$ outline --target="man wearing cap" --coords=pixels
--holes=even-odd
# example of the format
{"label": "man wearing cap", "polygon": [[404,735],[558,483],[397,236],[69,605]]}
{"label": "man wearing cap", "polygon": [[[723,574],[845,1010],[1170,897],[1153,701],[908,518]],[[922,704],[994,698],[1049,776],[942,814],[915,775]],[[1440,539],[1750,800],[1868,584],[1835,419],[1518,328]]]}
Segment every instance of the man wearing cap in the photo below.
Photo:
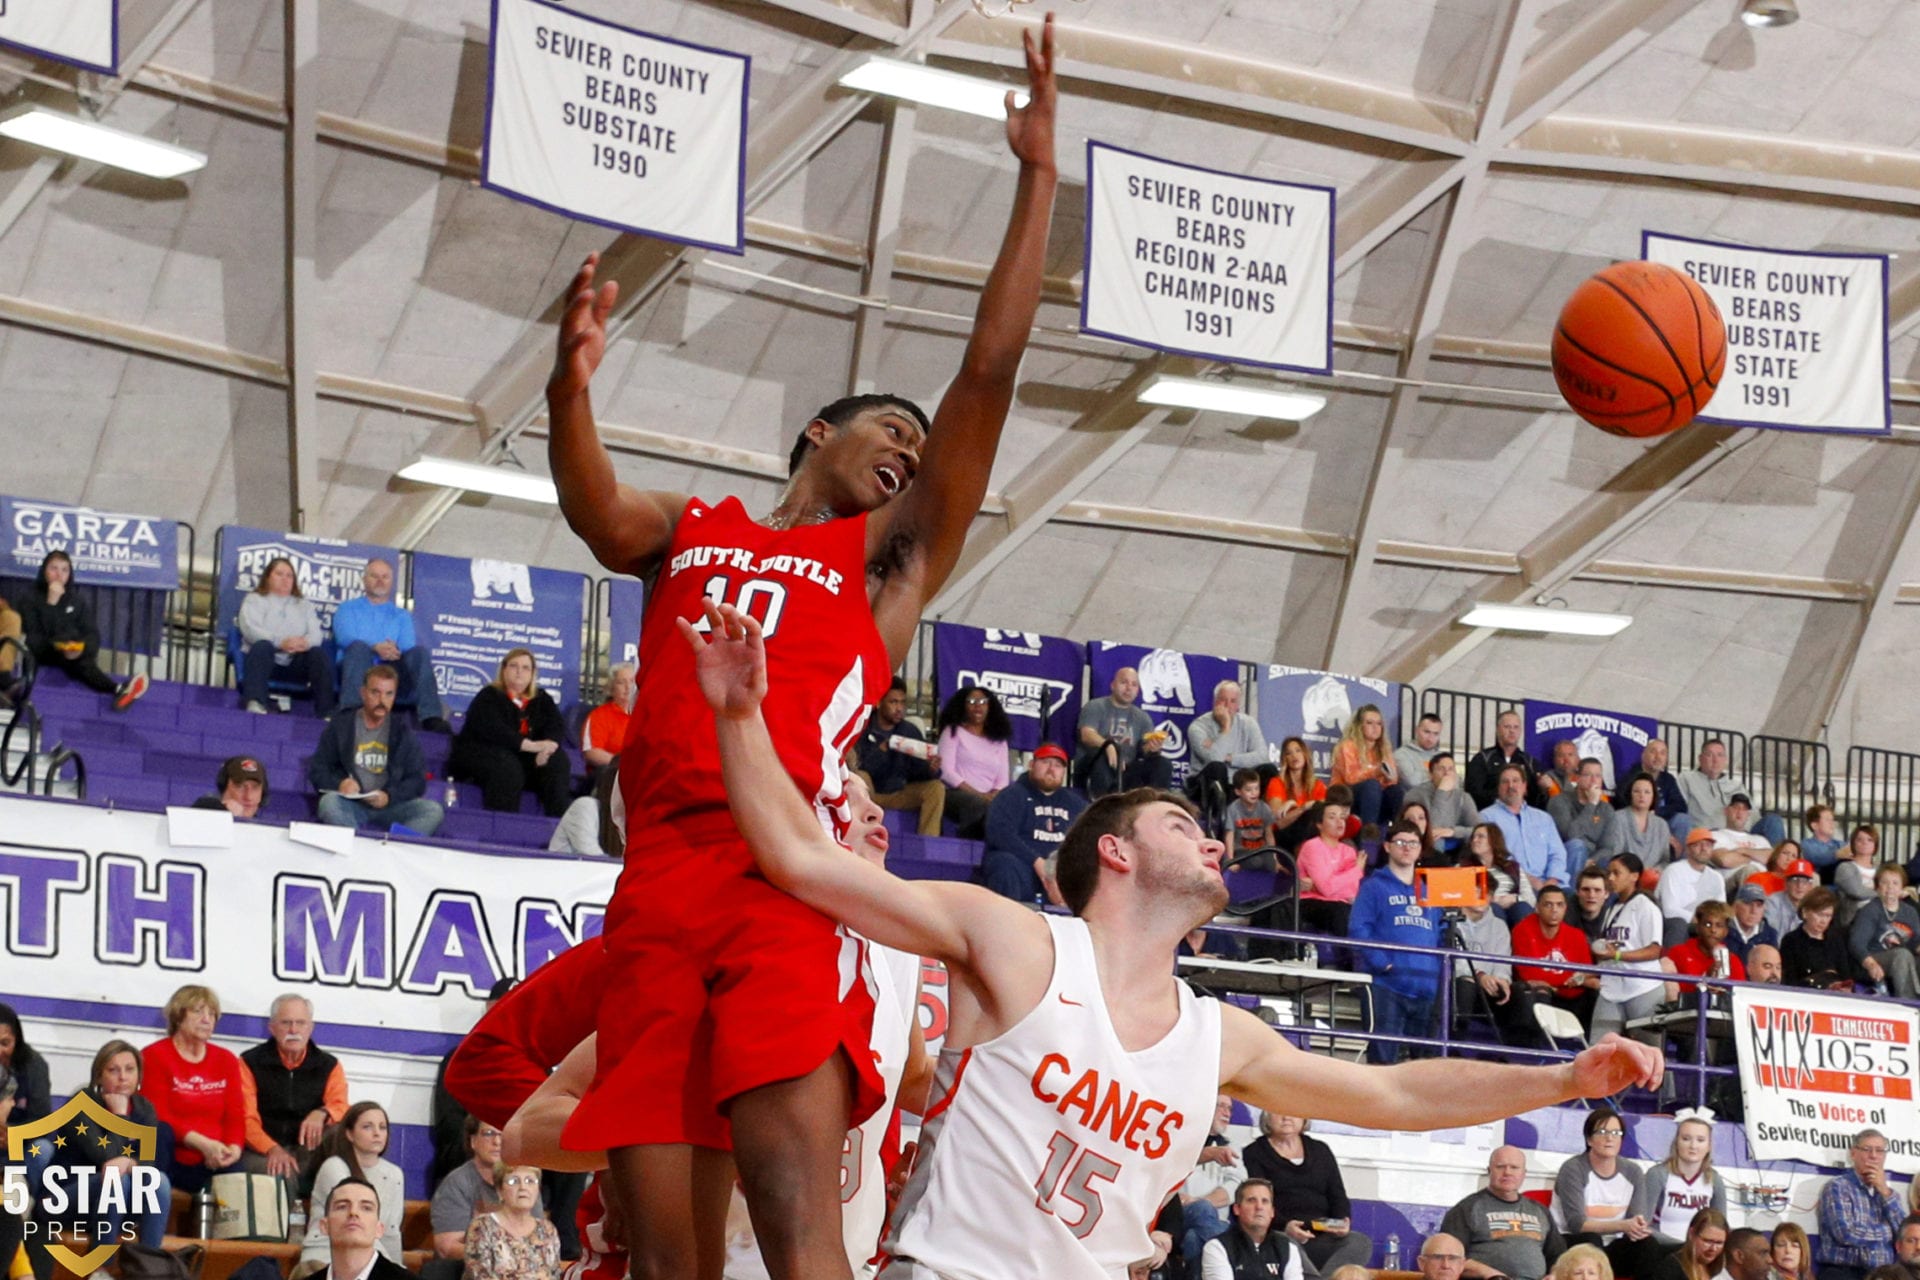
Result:
{"label": "man wearing cap", "polygon": [[1805,859],[1789,862],[1784,870],[1785,891],[1768,897],[1763,917],[1764,921],[1773,928],[1778,937],[1783,939],[1800,924],[1799,905],[1812,889],[1818,885],[1818,874],[1813,864]]}
{"label": "man wearing cap", "polygon": [[1781,937],[1765,918],[1768,895],[1759,884],[1750,882],[1741,886],[1734,896],[1732,907],[1732,920],[1724,943],[1731,953],[1745,963],[1753,946],[1761,945],[1777,946]]}
{"label": "man wearing cap", "polygon": [[268,787],[266,771],[256,758],[246,756],[233,756],[223,763],[216,777],[216,793],[196,799],[191,807],[197,809],[224,809],[237,818],[254,819],[267,796]]}
{"label": "man wearing cap", "polygon": [[987,849],[981,867],[983,883],[995,892],[1018,902],[1033,903],[1043,896],[1048,860],[1057,850],[1073,820],[1088,806],[1083,796],[1065,786],[1069,755],[1059,744],[1043,743],[1034,753],[1027,772],[1002,791],[989,806],[985,829]]}
{"label": "man wearing cap", "polygon": [[1672,863],[1662,870],[1656,897],[1663,916],[1663,946],[1671,947],[1684,942],[1689,935],[1695,908],[1703,901],[1726,901],[1724,880],[1710,862],[1715,842],[1711,831],[1701,826],[1691,831],[1686,839],[1684,860]]}

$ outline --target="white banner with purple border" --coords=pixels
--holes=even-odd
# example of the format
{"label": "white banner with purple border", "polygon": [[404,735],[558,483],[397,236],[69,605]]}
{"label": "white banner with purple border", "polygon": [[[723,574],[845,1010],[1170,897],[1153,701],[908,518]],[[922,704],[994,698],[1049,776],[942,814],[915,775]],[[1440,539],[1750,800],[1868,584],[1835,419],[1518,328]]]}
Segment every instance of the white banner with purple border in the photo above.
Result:
{"label": "white banner with purple border", "polygon": [[1717,391],[1698,421],[1725,425],[1875,435],[1890,434],[1892,425],[1887,353],[1888,260],[1884,255],[1802,252],[1715,243],[1648,231],[1643,233],[1643,258],[1679,269],[1699,283],[1720,309],[1727,333],[1727,364]]}
{"label": "white banner with purple border", "polygon": [[117,74],[119,35],[119,0],[0,0],[0,45],[109,75]]}

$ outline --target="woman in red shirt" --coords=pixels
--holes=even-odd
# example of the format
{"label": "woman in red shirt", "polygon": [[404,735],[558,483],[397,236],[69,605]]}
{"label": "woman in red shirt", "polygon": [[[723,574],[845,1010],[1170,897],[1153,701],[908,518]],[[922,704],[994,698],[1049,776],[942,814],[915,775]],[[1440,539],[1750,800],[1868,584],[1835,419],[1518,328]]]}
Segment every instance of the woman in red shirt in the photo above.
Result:
{"label": "woman in red shirt", "polygon": [[144,1048],[140,1092],[151,1101],[160,1124],[171,1131],[173,1141],[168,1170],[174,1189],[193,1192],[206,1185],[211,1175],[239,1165],[244,1151],[245,1114],[240,1062],[235,1054],[210,1042],[221,1012],[218,996],[207,986],[183,985],[169,999],[164,1009],[168,1036]]}
{"label": "woman in red shirt", "polygon": [[1386,739],[1383,716],[1377,705],[1365,704],[1355,712],[1332,756],[1330,770],[1332,784],[1346,786],[1353,792],[1353,812],[1364,826],[1381,824],[1396,818],[1404,793],[1391,746]]}

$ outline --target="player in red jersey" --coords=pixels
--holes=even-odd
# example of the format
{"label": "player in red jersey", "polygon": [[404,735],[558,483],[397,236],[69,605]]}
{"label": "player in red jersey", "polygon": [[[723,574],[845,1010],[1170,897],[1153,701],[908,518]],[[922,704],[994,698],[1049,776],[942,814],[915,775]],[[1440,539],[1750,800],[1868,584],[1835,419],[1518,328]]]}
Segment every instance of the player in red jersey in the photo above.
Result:
{"label": "player in red jersey", "polygon": [[638,695],[648,725],[626,747],[620,772],[630,840],[604,936],[612,968],[600,1009],[598,1074],[567,1129],[568,1146],[610,1149],[610,1177],[634,1227],[636,1276],[718,1277],[722,1265],[725,1209],[736,1162],[772,1276],[848,1276],[838,1225],[839,1159],[846,1131],[878,1104],[860,985],[842,982],[846,950],[832,923],[759,879],[725,805],[710,712],[700,699],[673,620],[698,617],[703,596],[738,604],[763,620],[775,690],[766,707],[784,770],[828,823],[845,818],[838,760],[905,654],[925,607],[951,574],[982,499],[1037,307],[1055,187],[1052,23],[1026,40],[1030,103],[1008,110],[1007,139],[1021,166],[1007,232],[985,286],[963,360],[930,425],[911,402],[890,395],[838,401],[807,424],[794,448],[791,479],[775,508],[757,521],[733,498],[716,505],[621,486],[595,428],[588,386],[603,354],[617,289],[597,285],[591,257],[574,280],[548,392],[550,467],[568,523],[609,570],[653,579],[641,639]]}

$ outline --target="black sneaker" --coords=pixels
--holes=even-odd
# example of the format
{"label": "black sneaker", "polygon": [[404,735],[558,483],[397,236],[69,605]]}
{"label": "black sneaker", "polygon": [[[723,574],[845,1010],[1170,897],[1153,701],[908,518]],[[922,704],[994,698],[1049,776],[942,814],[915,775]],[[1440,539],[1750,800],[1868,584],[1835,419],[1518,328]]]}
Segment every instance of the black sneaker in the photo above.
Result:
{"label": "black sneaker", "polygon": [[453,731],[451,725],[443,717],[426,717],[420,721],[420,727],[424,730],[451,735]]}

